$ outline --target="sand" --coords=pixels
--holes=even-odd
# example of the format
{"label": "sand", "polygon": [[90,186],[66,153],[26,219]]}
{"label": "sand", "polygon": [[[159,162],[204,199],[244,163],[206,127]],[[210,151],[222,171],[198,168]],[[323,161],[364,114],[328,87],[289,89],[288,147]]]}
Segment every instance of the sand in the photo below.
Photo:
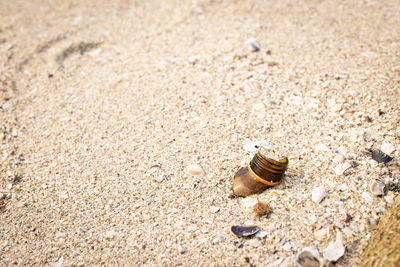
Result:
{"label": "sand", "polygon": [[[377,178],[392,186],[386,196],[395,197],[398,193],[399,124],[400,38],[400,3],[395,1],[121,1],[1,1],[0,6],[0,191],[0,265],[146,265],[291,265],[297,253],[307,246],[315,246],[321,254],[338,232],[343,232],[345,254],[338,260],[337,266],[353,266],[358,263],[374,227],[390,203],[369,193],[369,185]],[[254,154],[247,144],[252,141],[271,147],[289,158],[289,166],[282,184],[261,194],[244,199],[231,197],[233,175],[241,166],[245,166]],[[256,225],[266,233],[265,237],[244,239],[235,236],[230,232],[231,225]],[[392,145],[394,159],[389,165],[377,164],[368,153],[369,149],[379,149],[384,142]],[[251,206],[258,200],[268,202],[273,212],[268,218],[256,217]],[[327,195],[319,205],[311,200],[311,190],[320,186],[326,187]],[[201,167],[203,174],[189,175],[187,167],[194,164]],[[249,40],[258,46],[260,51],[250,51],[246,44]],[[357,165],[341,172],[339,164],[350,164],[354,161]]]}

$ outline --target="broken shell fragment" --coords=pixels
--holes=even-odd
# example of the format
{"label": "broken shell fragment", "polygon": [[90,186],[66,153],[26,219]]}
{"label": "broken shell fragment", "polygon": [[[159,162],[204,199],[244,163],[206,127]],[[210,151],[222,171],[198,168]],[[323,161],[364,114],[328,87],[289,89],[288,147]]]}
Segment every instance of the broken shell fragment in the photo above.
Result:
{"label": "broken shell fragment", "polygon": [[385,183],[379,180],[374,180],[372,184],[370,186],[370,192],[375,195],[378,196],[384,195],[386,190],[386,186]]}
{"label": "broken shell fragment", "polygon": [[318,249],[315,247],[306,247],[297,255],[297,259],[296,260],[301,266],[306,267],[317,267],[321,266],[321,260]]}
{"label": "broken shell fragment", "polygon": [[287,168],[288,164],[288,160],[286,157],[278,161],[269,158],[265,158],[261,153],[257,153],[250,162],[248,166],[242,168],[236,173],[234,177],[233,187],[234,195],[244,197],[254,194],[260,193],[268,188],[279,184]]}
{"label": "broken shell fragment", "polygon": [[248,237],[253,235],[260,231],[260,228],[256,226],[233,226],[232,225],[231,230],[236,236],[241,237]]}
{"label": "broken shell fragment", "polygon": [[253,207],[255,214],[260,217],[266,216],[270,214],[271,213],[271,209],[268,204],[267,202],[257,202]]}
{"label": "broken shell fragment", "polygon": [[387,163],[391,161],[393,158],[383,152],[379,150],[372,150],[372,159],[378,162],[379,163],[384,162],[382,163]]}
{"label": "broken shell fragment", "polygon": [[329,243],[328,247],[324,250],[323,254],[324,258],[330,261],[335,262],[340,258],[342,257],[345,251],[345,247],[343,245],[343,236],[341,232],[337,232],[336,241],[334,242]]}

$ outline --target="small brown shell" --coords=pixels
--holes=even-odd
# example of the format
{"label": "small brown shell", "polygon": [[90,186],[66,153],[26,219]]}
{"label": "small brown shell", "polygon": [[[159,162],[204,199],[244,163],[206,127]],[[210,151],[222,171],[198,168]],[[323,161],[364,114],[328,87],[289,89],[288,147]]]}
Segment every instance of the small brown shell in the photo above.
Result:
{"label": "small brown shell", "polygon": [[268,204],[267,202],[257,202],[253,207],[255,214],[260,217],[268,215],[271,213],[271,209]]}

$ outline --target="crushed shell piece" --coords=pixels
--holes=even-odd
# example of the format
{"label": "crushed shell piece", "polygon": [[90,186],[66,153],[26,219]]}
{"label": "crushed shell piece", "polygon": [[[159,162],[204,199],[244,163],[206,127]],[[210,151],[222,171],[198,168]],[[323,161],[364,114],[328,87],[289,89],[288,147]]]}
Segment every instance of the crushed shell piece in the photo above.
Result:
{"label": "crushed shell piece", "polygon": [[233,226],[232,225],[231,230],[236,236],[241,237],[248,237],[253,235],[260,231],[260,228],[256,226]]}
{"label": "crushed shell piece", "polygon": [[318,249],[315,247],[305,247],[297,256],[296,260],[301,266],[306,267],[317,267],[321,266],[321,260]]}
{"label": "crushed shell piece", "polygon": [[384,195],[385,193],[386,186],[385,183],[379,180],[374,180],[370,186],[370,192],[373,194],[377,196]]}
{"label": "crushed shell piece", "polygon": [[255,214],[260,217],[269,215],[271,212],[271,210],[267,202],[257,202],[253,207]]}
{"label": "crushed shell piece", "polygon": [[324,250],[323,254],[324,258],[330,261],[335,262],[340,258],[342,257],[345,251],[345,249],[343,245],[343,236],[341,232],[337,232],[336,241],[334,242],[329,243],[328,247]]}
{"label": "crushed shell piece", "polygon": [[315,188],[312,191],[312,201],[316,203],[319,203],[325,198],[327,194],[326,189],[322,186]]}
{"label": "crushed shell piece", "polygon": [[393,158],[383,152],[379,150],[372,150],[372,159],[378,162],[379,163],[386,163],[390,162]]}

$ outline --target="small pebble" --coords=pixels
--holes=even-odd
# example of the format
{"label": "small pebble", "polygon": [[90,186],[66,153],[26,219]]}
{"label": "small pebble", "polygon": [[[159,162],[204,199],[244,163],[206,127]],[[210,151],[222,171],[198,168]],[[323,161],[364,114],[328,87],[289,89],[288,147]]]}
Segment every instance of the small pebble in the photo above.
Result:
{"label": "small pebble", "polygon": [[193,164],[192,164],[187,167],[187,173],[193,176],[199,176],[203,174],[203,170],[202,169],[199,165]]}
{"label": "small pebble", "polygon": [[321,266],[321,261],[318,249],[315,247],[305,247],[297,256],[296,260],[301,266],[306,267],[317,267]]}
{"label": "small pebble", "polygon": [[243,248],[243,244],[244,243],[240,242],[235,241],[234,243],[235,247],[241,249],[239,248]]}
{"label": "small pebble", "polygon": [[255,214],[260,217],[264,216],[268,216],[271,212],[271,210],[267,202],[257,202],[253,207]]}
{"label": "small pebble", "polygon": [[11,105],[12,105],[10,101],[8,101],[6,102],[2,105],[3,110],[4,109],[5,110],[11,107]]}
{"label": "small pebble", "polygon": [[382,144],[380,148],[382,152],[388,155],[390,155],[395,151],[395,147],[392,144],[388,143],[386,143],[386,142]]}
{"label": "small pebble", "polygon": [[260,231],[256,233],[255,236],[257,238],[263,238],[267,236],[268,234],[268,232],[264,231]]}
{"label": "small pebble", "polygon": [[218,207],[214,206],[212,208],[211,206],[211,211],[212,213],[216,213],[221,209]]}
{"label": "small pebble", "polygon": [[336,240],[335,242],[331,242],[324,251],[323,254],[324,258],[330,261],[335,262],[341,257],[342,257],[345,251],[345,249],[343,245],[343,237],[342,233],[338,231],[337,233]]}
{"label": "small pebble", "polygon": [[341,192],[343,192],[347,190],[347,185],[346,184],[342,184],[338,186],[337,189]]}
{"label": "small pebble", "polygon": [[247,49],[252,52],[257,52],[261,49],[251,40],[250,40],[248,41],[247,41],[245,45],[246,45]]}
{"label": "small pebble", "polygon": [[283,248],[283,250],[287,251],[291,251],[292,249],[292,247],[290,243],[288,242],[284,244],[282,248]]}
{"label": "small pebble", "polygon": [[392,206],[394,202],[394,198],[391,196],[384,196],[385,201],[390,205],[388,206]]}
{"label": "small pebble", "polygon": [[337,175],[341,175],[348,169],[352,167],[352,166],[349,162],[345,162],[345,163],[340,164],[335,167],[334,170]]}
{"label": "small pebble", "polygon": [[315,188],[312,191],[312,201],[316,203],[319,203],[325,198],[327,194],[326,189],[322,186]]}
{"label": "small pebble", "polygon": [[186,252],[185,248],[179,245],[178,247],[178,251],[180,254],[184,254]]}

